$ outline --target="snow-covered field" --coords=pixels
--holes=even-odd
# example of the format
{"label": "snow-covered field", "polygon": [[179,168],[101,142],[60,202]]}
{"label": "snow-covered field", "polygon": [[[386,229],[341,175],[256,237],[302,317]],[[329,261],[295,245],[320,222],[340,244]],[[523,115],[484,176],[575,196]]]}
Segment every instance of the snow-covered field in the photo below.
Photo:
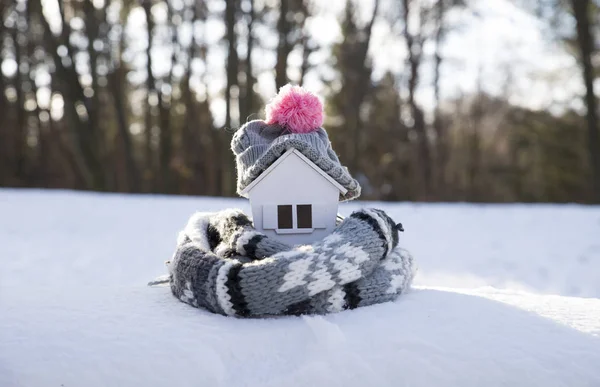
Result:
{"label": "snow-covered field", "polygon": [[343,215],[362,205],[381,207],[405,225],[401,243],[414,254],[419,266],[415,289],[394,302],[321,317],[288,317],[259,320],[242,320],[213,315],[177,301],[166,287],[147,287],[146,282],[166,272],[163,262],[171,257],[177,234],[193,211],[237,207],[250,210],[244,200],[180,197],[104,195],[55,191],[0,190],[0,387],[155,386],[435,386],[600,386],[600,207],[538,205],[392,204],[355,202],[341,206]]}

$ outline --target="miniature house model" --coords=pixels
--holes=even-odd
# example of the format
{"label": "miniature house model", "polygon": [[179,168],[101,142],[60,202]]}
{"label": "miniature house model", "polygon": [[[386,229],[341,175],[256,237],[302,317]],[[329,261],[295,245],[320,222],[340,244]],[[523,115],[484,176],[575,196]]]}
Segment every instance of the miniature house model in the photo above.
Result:
{"label": "miniature house model", "polygon": [[249,185],[242,191],[242,195],[248,197],[251,204],[255,229],[270,237],[275,238],[289,244],[307,244],[322,239],[331,233],[335,229],[340,193],[345,194],[347,190],[296,149],[290,148],[283,154]]}

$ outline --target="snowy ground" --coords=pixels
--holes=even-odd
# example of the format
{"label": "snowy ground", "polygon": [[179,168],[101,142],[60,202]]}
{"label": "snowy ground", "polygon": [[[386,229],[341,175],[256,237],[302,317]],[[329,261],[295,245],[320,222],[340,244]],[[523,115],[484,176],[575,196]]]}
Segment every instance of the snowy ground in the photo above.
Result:
{"label": "snowy ground", "polygon": [[[406,227],[401,243],[413,253],[420,267],[415,289],[395,302],[322,317],[291,317],[261,320],[242,320],[213,315],[177,301],[166,287],[146,287],[147,281],[166,272],[162,262],[170,258],[177,233],[194,210],[215,210],[233,206],[249,209],[243,200],[105,195],[63,192],[0,190],[0,387],[34,386],[333,386],[600,386],[600,207],[566,206],[478,206],[462,204],[367,204],[385,209]],[[342,205],[343,215],[366,203]]]}

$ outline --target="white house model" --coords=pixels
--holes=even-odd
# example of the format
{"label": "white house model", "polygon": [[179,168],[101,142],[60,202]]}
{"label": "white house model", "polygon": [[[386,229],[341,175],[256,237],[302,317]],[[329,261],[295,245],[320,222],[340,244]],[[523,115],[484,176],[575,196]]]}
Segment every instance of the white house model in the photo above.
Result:
{"label": "white house model", "polygon": [[331,233],[335,227],[340,193],[345,194],[347,190],[296,149],[290,148],[240,193],[249,198],[252,209],[254,228],[268,236],[292,245],[307,244],[322,239]]}

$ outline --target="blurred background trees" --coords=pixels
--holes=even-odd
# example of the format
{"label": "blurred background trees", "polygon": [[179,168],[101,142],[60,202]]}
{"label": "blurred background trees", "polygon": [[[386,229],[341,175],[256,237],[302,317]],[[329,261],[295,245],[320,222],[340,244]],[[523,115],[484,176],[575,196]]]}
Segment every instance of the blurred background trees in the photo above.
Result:
{"label": "blurred background trees", "polygon": [[[492,0],[401,0],[339,1],[341,6],[332,11],[327,0],[3,0],[0,4],[1,73],[0,78],[0,186],[66,188],[101,191],[233,196],[235,192],[235,164],[229,146],[232,133],[247,120],[261,118],[264,105],[287,81],[305,86],[324,97],[327,129],[336,152],[363,186],[363,199],[429,201],[600,203],[600,150],[598,108],[600,64],[600,4],[594,0]],[[458,38],[474,19],[487,24],[486,8],[502,9],[534,21],[545,43],[573,63],[544,74],[524,73],[520,60],[498,58],[503,71],[494,70],[495,91],[482,59],[475,71],[466,70],[473,87],[448,88],[461,67],[454,54],[461,52],[478,59],[494,41],[486,37],[482,47],[471,47]],[[541,79],[547,89],[563,98],[543,97],[544,102],[533,106],[517,96],[515,88],[530,78]]]}

